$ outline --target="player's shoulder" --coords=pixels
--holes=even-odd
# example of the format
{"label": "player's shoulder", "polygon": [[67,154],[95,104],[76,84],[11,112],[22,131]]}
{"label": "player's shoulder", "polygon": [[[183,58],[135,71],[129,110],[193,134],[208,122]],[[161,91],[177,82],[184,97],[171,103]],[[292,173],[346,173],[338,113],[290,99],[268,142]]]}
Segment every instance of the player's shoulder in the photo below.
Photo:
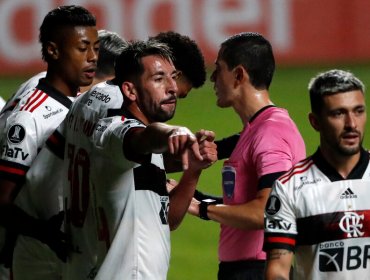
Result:
{"label": "player's shoulder", "polygon": [[109,110],[122,108],[123,96],[121,92],[119,87],[109,82],[103,82],[97,84],[85,93],[81,94],[75,101],[72,106],[72,111],[79,107],[83,110],[89,110],[97,112],[100,117],[105,117]]}
{"label": "player's shoulder", "polygon": [[314,164],[313,158],[312,157],[308,157],[304,159],[295,164],[291,169],[281,176],[278,179],[279,183],[285,185],[295,185],[300,182],[304,182],[308,177],[309,175],[307,174],[312,173],[312,168],[311,168]]}
{"label": "player's shoulder", "polygon": [[123,96],[118,86],[113,84],[109,81],[105,82],[99,83],[94,86],[86,93],[88,98],[90,98],[97,103],[98,106],[106,106],[112,108],[117,107],[121,107],[123,100]]}

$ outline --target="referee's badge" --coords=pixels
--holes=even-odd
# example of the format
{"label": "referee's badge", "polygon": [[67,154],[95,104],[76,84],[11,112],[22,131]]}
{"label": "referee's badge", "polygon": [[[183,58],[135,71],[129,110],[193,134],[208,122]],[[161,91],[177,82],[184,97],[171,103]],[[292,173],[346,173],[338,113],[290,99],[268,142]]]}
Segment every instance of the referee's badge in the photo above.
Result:
{"label": "referee's badge", "polygon": [[222,177],[223,187],[224,193],[225,193],[227,198],[229,199],[233,197],[235,185],[236,177],[236,171],[234,167],[230,166],[224,166],[222,170]]}

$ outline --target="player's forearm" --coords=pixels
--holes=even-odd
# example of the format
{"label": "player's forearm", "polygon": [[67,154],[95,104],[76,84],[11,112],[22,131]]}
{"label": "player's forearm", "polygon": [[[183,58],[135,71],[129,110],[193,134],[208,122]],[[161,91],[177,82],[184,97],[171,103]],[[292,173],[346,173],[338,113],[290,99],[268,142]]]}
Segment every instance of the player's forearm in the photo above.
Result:
{"label": "player's forearm", "polygon": [[167,141],[169,135],[173,129],[173,127],[162,123],[153,123],[149,125],[139,133],[134,133],[130,142],[133,150],[137,150],[142,151],[140,152],[144,154],[153,153],[162,153],[168,151],[168,139]]}
{"label": "player's forearm", "polygon": [[189,206],[192,198],[202,170],[188,170],[183,173],[183,175],[175,189],[172,190],[170,196],[170,207],[168,216],[170,228],[171,230],[175,230],[179,226],[187,212]]}
{"label": "player's forearm", "polygon": [[273,249],[267,253],[267,261],[265,273],[265,279],[268,280],[288,280],[290,272],[292,259],[293,259],[293,252],[287,250],[279,249]]}
{"label": "player's forearm", "polygon": [[227,205],[221,204],[208,206],[208,217],[212,220],[222,224],[236,228],[250,230],[258,230],[264,228],[264,216],[265,202],[256,199],[247,203],[238,205]]}

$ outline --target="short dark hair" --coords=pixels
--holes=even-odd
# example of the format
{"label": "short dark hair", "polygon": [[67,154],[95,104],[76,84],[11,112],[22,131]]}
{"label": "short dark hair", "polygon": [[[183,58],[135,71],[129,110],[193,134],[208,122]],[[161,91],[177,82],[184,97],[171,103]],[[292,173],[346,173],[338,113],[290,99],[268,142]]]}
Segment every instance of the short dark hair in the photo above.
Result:
{"label": "short dark hair", "polygon": [[310,80],[308,87],[310,97],[311,107],[311,111],[316,114],[320,113],[323,106],[323,97],[329,95],[347,92],[349,91],[360,90],[363,94],[365,91],[365,87],[363,83],[349,71],[340,70],[336,69],[333,69],[328,71],[320,73],[316,76]]}
{"label": "short dark hair", "polygon": [[193,87],[198,88],[202,86],[205,82],[206,78],[206,68],[203,55],[200,49],[194,40],[187,36],[171,31],[162,32],[153,37],[150,37],[149,40],[153,39],[166,44],[170,47],[174,57],[174,64],[177,70],[181,71],[191,83]]}
{"label": "short dark hair", "polygon": [[62,28],[68,26],[74,27],[75,26],[96,26],[96,20],[95,16],[91,14],[88,10],[83,7],[75,5],[70,5],[66,6],[60,6],[50,11],[45,17],[40,27],[39,40],[42,46],[42,57],[46,62],[48,57],[46,47],[48,42],[54,41],[56,37],[60,35],[58,31]]}
{"label": "short dark hair", "polygon": [[269,89],[275,69],[275,60],[270,42],[261,35],[262,34],[251,32],[243,32],[233,36],[224,41],[221,45],[219,56],[220,59],[224,60],[230,70],[241,64],[248,73],[251,83],[256,89]]}
{"label": "short dark hair", "polygon": [[99,48],[99,58],[98,56],[96,75],[98,77],[105,77],[109,76],[114,75],[114,68],[115,60],[126,46],[127,46],[127,42],[121,37],[117,33],[105,30],[99,30],[98,33],[99,43],[100,41]]}
{"label": "short dark hair", "polygon": [[125,81],[131,81],[136,82],[138,77],[144,72],[144,68],[142,62],[142,58],[151,55],[159,56],[168,61],[173,61],[172,53],[170,49],[166,44],[158,42],[155,40],[142,41],[139,40],[135,41],[129,41],[127,45],[123,50],[116,60],[115,67],[115,78],[113,81],[115,84],[120,86]]}

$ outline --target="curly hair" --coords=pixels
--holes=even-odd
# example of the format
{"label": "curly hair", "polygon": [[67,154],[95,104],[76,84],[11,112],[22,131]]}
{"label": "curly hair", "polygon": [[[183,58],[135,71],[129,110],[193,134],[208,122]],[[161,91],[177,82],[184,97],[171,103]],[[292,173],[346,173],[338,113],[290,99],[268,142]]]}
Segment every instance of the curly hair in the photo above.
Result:
{"label": "curly hair", "polygon": [[203,55],[201,51],[195,41],[191,39],[187,36],[171,31],[162,32],[154,36],[149,38],[149,40],[155,40],[167,44],[170,48],[173,54],[175,67],[183,73],[185,77],[189,80],[194,88],[198,88],[202,86],[205,82],[206,78],[206,69]]}

